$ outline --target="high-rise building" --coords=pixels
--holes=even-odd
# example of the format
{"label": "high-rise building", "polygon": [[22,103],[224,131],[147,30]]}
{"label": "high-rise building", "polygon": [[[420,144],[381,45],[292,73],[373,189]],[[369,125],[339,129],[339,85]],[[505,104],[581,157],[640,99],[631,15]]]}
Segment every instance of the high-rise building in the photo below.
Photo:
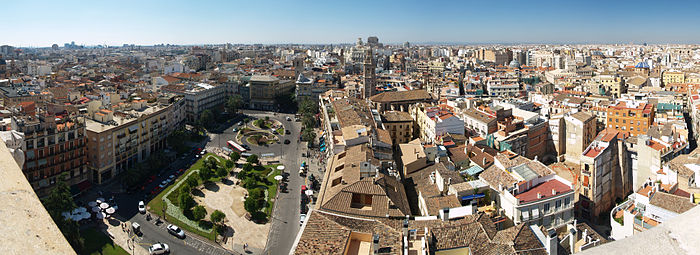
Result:
{"label": "high-rise building", "polygon": [[367,45],[370,47],[375,47],[379,46],[379,41],[378,37],[374,36],[371,36],[367,38]]}

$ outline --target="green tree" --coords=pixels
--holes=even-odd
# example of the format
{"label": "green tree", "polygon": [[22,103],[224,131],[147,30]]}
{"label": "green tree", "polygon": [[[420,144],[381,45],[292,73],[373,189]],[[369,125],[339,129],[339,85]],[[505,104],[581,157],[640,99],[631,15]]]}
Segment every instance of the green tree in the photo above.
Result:
{"label": "green tree", "polygon": [[253,154],[247,158],[247,162],[251,164],[259,164],[259,159],[257,155],[255,154]]}
{"label": "green tree", "polygon": [[228,98],[225,105],[226,110],[228,113],[235,114],[238,110],[240,107],[242,103],[242,98],[240,95],[236,94],[236,95],[228,97]]}
{"label": "green tree", "polygon": [[249,194],[244,203],[245,210],[253,214],[263,208],[265,201],[264,196],[264,192],[260,189],[252,189]]}
{"label": "green tree", "polygon": [[249,172],[253,170],[253,165],[249,162],[245,164],[243,168],[243,171]]}
{"label": "green tree", "polygon": [[226,160],[225,163],[226,168],[230,169],[231,168],[234,166],[234,162],[231,160]]}
{"label": "green tree", "polygon": [[179,194],[187,193],[188,195],[191,191],[192,187],[186,182],[180,186],[179,191],[178,189]]}
{"label": "green tree", "polygon": [[192,212],[193,217],[195,221],[203,220],[206,215],[206,210],[202,205],[198,205],[196,206],[195,206]]}
{"label": "green tree", "polygon": [[254,189],[257,185],[257,181],[254,174],[250,176],[248,176],[243,179],[243,187],[248,190]]}
{"label": "green tree", "polygon": [[226,216],[225,213],[224,213],[219,210],[215,210],[210,216],[211,221],[214,223],[222,223]]}
{"label": "green tree", "polygon": [[197,175],[190,175],[186,180],[187,185],[188,185],[193,188],[197,186],[198,186],[199,182],[197,178]]}
{"label": "green tree", "polygon": [[200,115],[200,116],[199,120],[202,125],[206,126],[210,126],[214,119],[214,115],[212,111],[208,109],[206,110],[204,110]]}
{"label": "green tree", "polygon": [[233,152],[229,154],[229,155],[231,159],[234,163],[237,162],[240,158],[240,153],[236,152],[238,151],[233,151]]}
{"label": "green tree", "polygon": [[316,119],[313,114],[309,113],[304,113],[302,117],[302,122],[303,126],[307,129],[311,129],[315,127],[316,125]]}
{"label": "green tree", "polygon": [[209,168],[203,167],[205,168],[200,169],[199,174],[198,172],[199,178],[203,181],[201,182],[205,182],[207,181],[211,178],[213,174],[211,169]]}
{"label": "green tree", "polygon": [[305,129],[302,134],[302,140],[309,142],[313,142],[315,140],[316,136],[316,132],[313,131],[313,129]]}
{"label": "green tree", "polygon": [[66,220],[61,213],[70,211],[77,207],[71,195],[69,186],[64,181],[67,177],[67,173],[64,173],[58,176],[56,184],[42,203],[62,233],[74,250],[81,250],[84,246],[84,240],[81,238],[78,223],[69,219],[70,220]]}
{"label": "green tree", "polygon": [[178,197],[179,203],[180,208],[181,208],[184,210],[186,210],[190,208],[196,204],[194,200],[191,195],[192,194],[186,193],[180,193]]}
{"label": "green tree", "polygon": [[216,169],[216,175],[220,177],[225,177],[228,173],[228,172],[225,168],[221,167],[220,167]]}
{"label": "green tree", "polygon": [[319,113],[318,105],[312,100],[307,97],[300,101],[299,104],[299,113],[304,114],[306,113],[315,114]]}

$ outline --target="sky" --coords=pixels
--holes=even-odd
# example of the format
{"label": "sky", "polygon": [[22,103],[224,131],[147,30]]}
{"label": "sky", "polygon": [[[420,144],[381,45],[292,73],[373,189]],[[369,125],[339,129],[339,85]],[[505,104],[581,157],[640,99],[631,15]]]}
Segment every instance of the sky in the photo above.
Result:
{"label": "sky", "polygon": [[64,1],[3,1],[0,16],[0,45],[6,44],[21,47],[43,47],[75,41],[77,45],[116,45],[129,44],[146,45],[161,44],[282,43],[353,43],[360,37],[376,36],[384,43],[427,43],[431,42],[450,43],[700,43],[700,1],[592,0],[582,1],[492,0],[412,1],[375,0],[327,1],[284,0],[280,1],[260,0],[229,1],[219,0],[182,1],[178,0]]}

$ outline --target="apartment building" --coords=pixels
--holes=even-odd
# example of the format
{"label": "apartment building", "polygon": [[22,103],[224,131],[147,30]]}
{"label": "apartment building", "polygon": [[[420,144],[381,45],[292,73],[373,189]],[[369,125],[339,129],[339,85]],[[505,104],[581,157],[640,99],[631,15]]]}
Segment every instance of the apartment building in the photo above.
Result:
{"label": "apartment building", "polygon": [[476,51],[475,57],[480,60],[488,62],[492,62],[496,65],[508,65],[513,58],[513,54],[511,50],[507,49],[501,49],[497,50],[491,49],[481,49]]}
{"label": "apartment building", "polygon": [[673,83],[684,83],[685,81],[685,74],[684,72],[674,71],[664,71],[662,75],[662,79],[663,85],[665,85]]}
{"label": "apartment building", "polygon": [[516,224],[524,223],[528,225],[534,224],[548,228],[559,228],[573,221],[574,195],[573,185],[568,181],[556,175],[554,171],[537,161],[527,159],[510,151],[504,151],[494,157],[494,163],[479,175],[479,179],[489,185],[493,191],[491,199],[495,201],[499,207],[503,209],[504,214]]}
{"label": "apartment building", "polygon": [[60,174],[68,173],[68,179],[64,180],[69,186],[73,186],[81,191],[89,188],[88,173],[86,165],[88,160],[87,155],[86,131],[85,120],[81,117],[74,116],[70,114],[52,114],[41,112],[36,115],[18,115],[12,117],[12,130],[24,133],[26,146],[24,154],[25,162],[22,169],[29,182],[39,198],[48,195]]}
{"label": "apartment building", "polygon": [[579,163],[582,153],[588,146],[595,137],[597,133],[596,130],[596,119],[590,114],[583,112],[578,112],[564,117],[565,129],[564,133],[565,135],[564,150],[565,160],[577,164]]}
{"label": "apartment building", "polygon": [[617,75],[611,74],[604,74],[598,77],[602,86],[603,86],[609,94],[613,95],[617,98],[621,97],[622,94],[627,93],[627,86],[623,78]]}
{"label": "apartment building", "polygon": [[381,116],[381,122],[386,130],[389,131],[392,141],[394,146],[401,144],[407,143],[412,140],[414,132],[414,124],[412,119],[409,113],[401,111],[385,111]]}
{"label": "apartment building", "polygon": [[338,89],[339,79],[341,79],[333,76],[335,75],[328,73],[322,74],[317,77],[308,77],[302,73],[300,73],[295,82],[296,88],[295,95],[298,100],[305,98],[318,102],[320,95],[330,90],[334,89]]}
{"label": "apartment building", "polygon": [[629,183],[630,179],[629,173],[623,173],[624,169],[621,168],[620,163],[625,158],[620,158],[621,143],[619,141],[625,139],[624,134],[613,129],[606,129],[597,136],[596,138],[583,152],[580,159],[581,173],[579,180],[581,187],[579,191],[578,211],[580,216],[589,219],[596,220],[601,213],[605,212],[613,207],[616,199],[624,197],[624,185]]}
{"label": "apartment building", "polygon": [[429,103],[433,101],[433,99],[427,91],[422,89],[416,89],[418,90],[398,91],[392,91],[380,93],[371,97],[370,98],[374,109],[378,110],[380,113],[386,111],[398,111],[409,112],[409,106],[418,103]]}
{"label": "apartment building", "polygon": [[629,100],[623,100],[615,104],[608,107],[606,127],[609,128],[613,128],[619,131],[628,132],[633,136],[645,134],[652,125],[654,118],[654,107],[652,104]]}
{"label": "apartment building", "polygon": [[277,96],[291,93],[295,87],[295,82],[288,80],[281,80],[275,76],[265,75],[252,75],[249,79],[246,85],[249,89],[250,93],[250,109],[273,111],[279,110],[276,100]]}
{"label": "apartment building", "polygon": [[189,123],[193,123],[199,120],[200,114],[206,110],[211,110],[218,107],[222,107],[226,100],[226,86],[212,85],[205,83],[188,83],[184,84],[163,86],[161,90],[164,92],[171,93],[184,96],[185,102],[186,121]]}
{"label": "apartment building", "polygon": [[166,146],[166,139],[170,133],[182,125],[187,113],[187,105],[186,100],[176,96],[171,102],[148,105],[143,104],[138,107],[125,109],[114,112],[102,109],[94,113],[94,119],[86,121],[87,128],[89,167],[92,172],[92,182],[99,184],[106,182],[128,169],[136,166],[136,164],[146,159],[155,152],[163,150]]}
{"label": "apartment building", "polygon": [[464,135],[465,131],[464,126],[464,121],[456,116],[452,108],[444,104],[438,105],[421,104],[411,105],[410,112],[412,117],[415,121],[417,123],[420,139],[426,142],[435,143],[444,135],[449,134],[455,134]]}
{"label": "apartment building", "polygon": [[466,128],[478,134],[479,136],[484,137],[497,131],[498,129],[497,121],[496,116],[490,114],[486,112],[481,111],[477,109],[467,109],[463,111],[463,117]]}
{"label": "apartment building", "polygon": [[655,137],[647,135],[638,135],[640,136],[627,138],[627,147],[630,163],[628,164],[632,175],[632,190],[638,190],[642,185],[650,180],[655,180],[658,172],[664,167],[664,165],[686,151],[689,146],[688,142],[674,135]]}

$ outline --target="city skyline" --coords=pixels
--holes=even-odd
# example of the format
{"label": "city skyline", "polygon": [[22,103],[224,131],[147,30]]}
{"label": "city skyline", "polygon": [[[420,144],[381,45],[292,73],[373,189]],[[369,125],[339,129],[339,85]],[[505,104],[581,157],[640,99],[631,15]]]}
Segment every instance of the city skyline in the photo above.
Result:
{"label": "city skyline", "polygon": [[212,1],[193,3],[182,1],[121,2],[117,4],[97,2],[89,5],[73,2],[28,1],[6,3],[5,13],[0,19],[0,23],[16,25],[2,27],[0,34],[7,35],[0,43],[21,47],[48,47],[54,44],[62,45],[74,41],[80,45],[114,45],[132,44],[143,45],[166,44],[189,45],[233,43],[292,44],[334,44],[355,42],[357,37],[378,36],[381,42],[392,44],[408,41],[414,43],[479,44],[503,43],[508,44],[538,44],[542,43],[567,44],[610,43],[690,44],[700,42],[700,35],[689,33],[700,20],[692,13],[700,5],[695,2],[685,3],[683,9],[673,4],[654,6],[645,1],[625,1],[610,3],[592,0],[585,5],[549,1],[527,2],[505,1],[497,3],[441,1],[428,4],[421,2],[380,2],[356,1],[351,4],[277,1],[231,3],[222,1]]}

